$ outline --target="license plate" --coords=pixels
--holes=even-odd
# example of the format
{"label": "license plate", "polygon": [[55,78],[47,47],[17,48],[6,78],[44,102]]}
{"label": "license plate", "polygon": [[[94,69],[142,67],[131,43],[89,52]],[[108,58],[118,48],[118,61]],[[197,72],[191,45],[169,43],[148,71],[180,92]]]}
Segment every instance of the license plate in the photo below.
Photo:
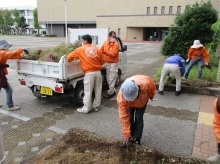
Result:
{"label": "license plate", "polygon": [[40,93],[46,95],[51,95],[52,97],[53,91],[51,88],[41,86]]}

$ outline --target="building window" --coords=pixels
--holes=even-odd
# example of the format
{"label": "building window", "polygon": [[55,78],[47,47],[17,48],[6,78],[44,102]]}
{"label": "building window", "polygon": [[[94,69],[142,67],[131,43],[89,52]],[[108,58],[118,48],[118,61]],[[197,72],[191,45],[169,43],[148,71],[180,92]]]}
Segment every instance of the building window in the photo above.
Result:
{"label": "building window", "polygon": [[169,14],[173,14],[173,6],[169,6]]}
{"label": "building window", "polygon": [[147,7],[147,15],[150,15],[150,7]]}
{"label": "building window", "polygon": [[177,6],[177,14],[180,14],[181,12],[181,6]]}
{"label": "building window", "polygon": [[154,7],[154,14],[157,14],[157,7]]}
{"label": "building window", "polygon": [[165,13],[165,6],[162,6],[161,9],[161,14],[164,15]]}

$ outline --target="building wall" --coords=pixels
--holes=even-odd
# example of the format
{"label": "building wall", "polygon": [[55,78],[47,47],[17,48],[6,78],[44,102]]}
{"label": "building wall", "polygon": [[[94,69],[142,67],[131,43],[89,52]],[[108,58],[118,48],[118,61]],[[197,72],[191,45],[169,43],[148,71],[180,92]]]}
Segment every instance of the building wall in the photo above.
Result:
{"label": "building wall", "polygon": [[[138,39],[143,35],[143,30],[140,30],[144,27],[170,27],[173,23],[173,22],[179,8],[180,13],[183,13],[187,5],[188,5],[203,1],[206,2],[209,0],[171,0],[167,1],[161,0],[145,0],[147,1],[139,0],[98,0],[66,0],[66,4],[67,8],[66,12],[67,14],[67,23],[71,25],[76,24],[87,24],[96,23],[96,28],[108,28],[117,32],[119,31],[120,35],[123,40],[127,40],[133,38],[133,34],[137,35]],[[54,22],[58,22],[61,24],[65,23],[65,0],[37,0],[38,10],[39,15],[38,16],[40,22],[50,21]],[[215,8],[219,11],[219,0],[211,0]],[[161,11],[164,5],[164,11],[162,14]],[[172,13],[170,12],[170,8],[172,8]],[[148,13],[148,8],[150,9]]]}
{"label": "building wall", "polygon": [[142,41],[143,39],[143,28],[141,27],[142,28],[138,27],[128,27],[127,30],[127,40],[129,40]]}
{"label": "building wall", "polygon": [[63,25],[58,25],[54,24],[56,25],[52,24],[52,32],[51,29],[51,24],[48,24],[47,30],[47,34],[55,34],[59,37],[65,36],[64,30],[65,32],[64,28],[65,30],[65,26]]}

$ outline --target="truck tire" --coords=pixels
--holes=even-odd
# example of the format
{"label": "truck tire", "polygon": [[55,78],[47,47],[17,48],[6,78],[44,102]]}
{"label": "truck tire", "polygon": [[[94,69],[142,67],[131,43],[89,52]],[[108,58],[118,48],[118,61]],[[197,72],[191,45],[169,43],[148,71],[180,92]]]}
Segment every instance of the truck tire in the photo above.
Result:
{"label": "truck tire", "polygon": [[85,84],[81,83],[76,86],[75,97],[77,105],[78,105],[82,106],[83,104],[84,90],[84,85]]}
{"label": "truck tire", "polygon": [[42,98],[43,95],[40,93],[40,90],[38,90],[37,91],[36,86],[33,86],[31,89],[34,96],[38,98]]}
{"label": "truck tire", "polygon": [[121,70],[119,68],[118,73],[118,75],[116,80],[115,87],[118,87],[120,85],[121,81]]}

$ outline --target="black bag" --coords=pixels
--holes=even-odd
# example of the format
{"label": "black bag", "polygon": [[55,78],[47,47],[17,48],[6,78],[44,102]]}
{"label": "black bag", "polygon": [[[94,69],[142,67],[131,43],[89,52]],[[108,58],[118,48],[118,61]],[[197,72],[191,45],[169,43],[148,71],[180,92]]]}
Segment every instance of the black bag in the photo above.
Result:
{"label": "black bag", "polygon": [[7,79],[4,72],[5,68],[9,67],[9,65],[8,64],[4,64],[0,63],[0,90],[2,88],[6,88],[7,86]]}

